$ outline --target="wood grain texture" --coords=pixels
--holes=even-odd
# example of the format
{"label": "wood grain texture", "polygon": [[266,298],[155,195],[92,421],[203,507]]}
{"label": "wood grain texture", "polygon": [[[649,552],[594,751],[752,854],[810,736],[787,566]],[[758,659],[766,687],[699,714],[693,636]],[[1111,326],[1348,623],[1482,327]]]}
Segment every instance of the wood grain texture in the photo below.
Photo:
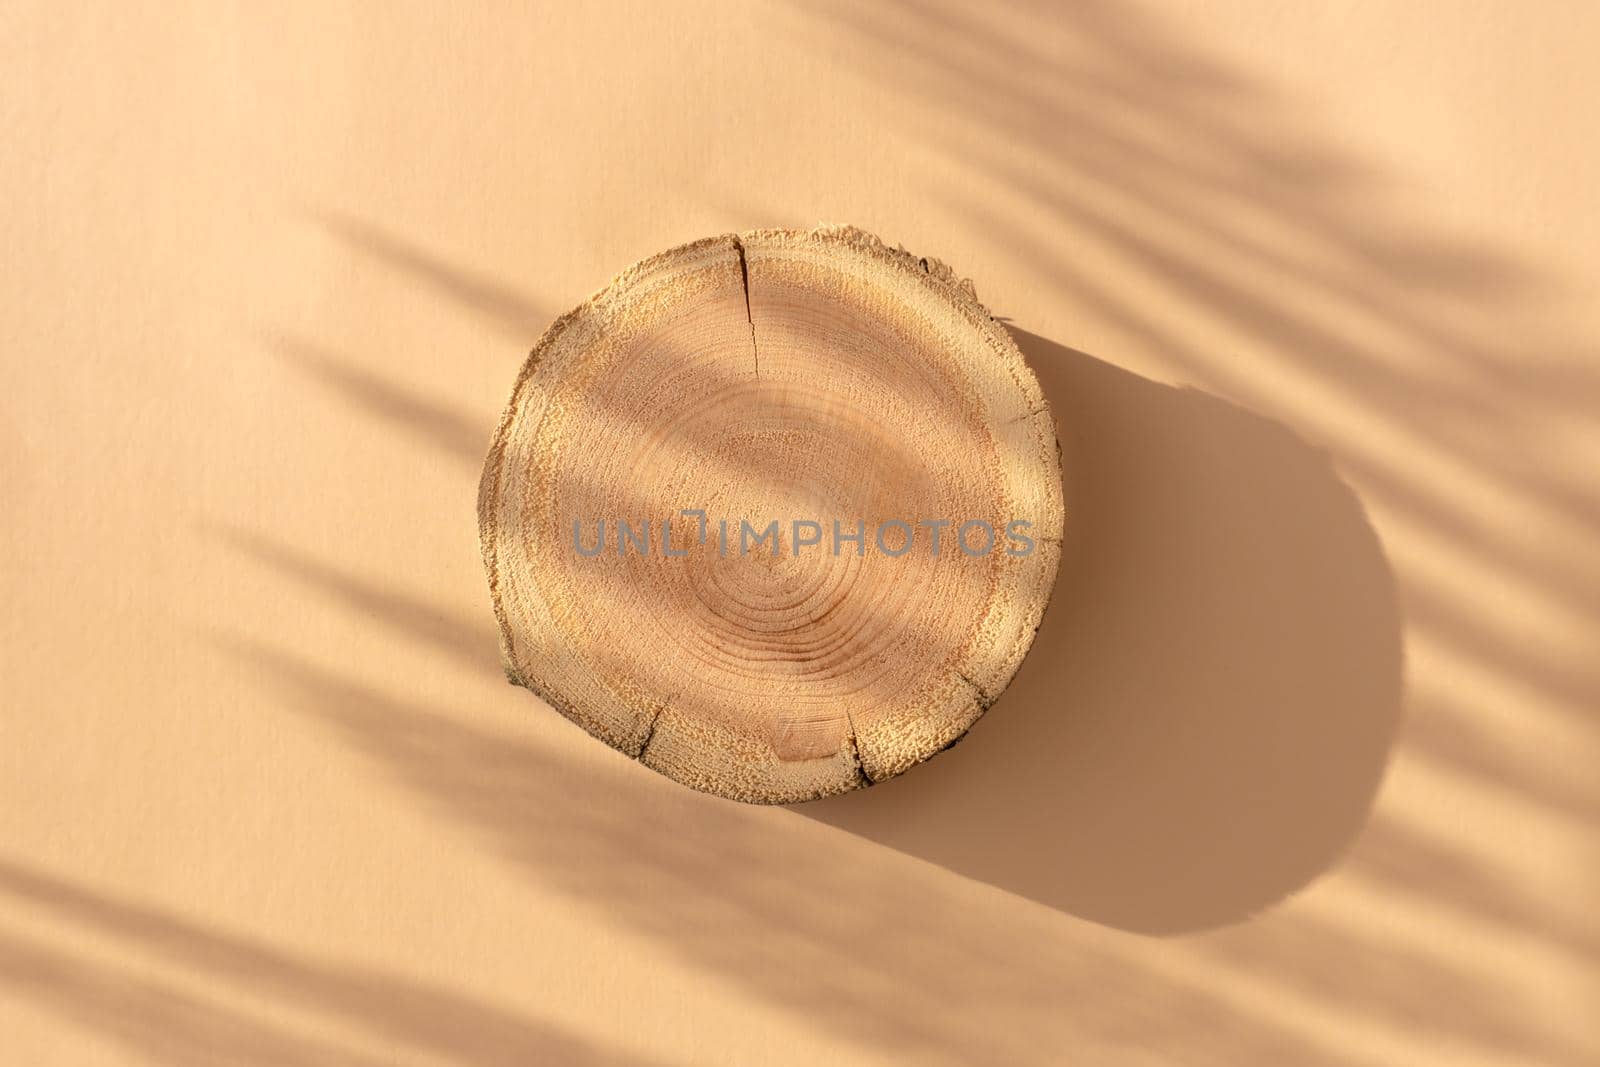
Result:
{"label": "wood grain texture", "polygon": [[[508,675],[606,743],[691,787],[746,802],[785,803],[832,795],[898,774],[956,741],[984,712],[1014,676],[1040,624],[1058,564],[1063,511],[1055,428],[1040,388],[1008,334],[952,271],[848,227],[807,231],[758,231],[699,240],[639,263],[549,328],[524,365],[484,466],[479,502],[481,540]],[[620,544],[618,521],[650,539]]]}

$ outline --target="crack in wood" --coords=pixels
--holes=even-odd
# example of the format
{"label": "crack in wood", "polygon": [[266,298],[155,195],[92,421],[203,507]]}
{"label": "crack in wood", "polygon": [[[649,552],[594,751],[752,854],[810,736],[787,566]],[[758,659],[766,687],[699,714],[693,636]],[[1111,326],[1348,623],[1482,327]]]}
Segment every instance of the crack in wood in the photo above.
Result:
{"label": "crack in wood", "polygon": [[738,235],[733,235],[738,256],[747,321],[749,325],[755,378],[759,378],[759,352],[756,340],[756,334],[751,306],[748,265],[745,248]]}
{"label": "crack in wood", "polygon": [[845,715],[849,729],[848,741],[851,755],[855,763],[855,768],[865,785],[869,787],[876,784],[876,780],[867,773],[861,753],[858,733],[851,713],[846,708]]}
{"label": "crack in wood", "polygon": [[958,670],[954,674],[972,689],[976,696],[979,707],[985,711],[994,702],[980,686],[964,673]]}
{"label": "crack in wood", "polygon": [[653,738],[663,712],[671,700],[660,702],[656,708],[643,737],[639,744],[638,750],[634,757],[637,760],[642,761],[646,751]]}

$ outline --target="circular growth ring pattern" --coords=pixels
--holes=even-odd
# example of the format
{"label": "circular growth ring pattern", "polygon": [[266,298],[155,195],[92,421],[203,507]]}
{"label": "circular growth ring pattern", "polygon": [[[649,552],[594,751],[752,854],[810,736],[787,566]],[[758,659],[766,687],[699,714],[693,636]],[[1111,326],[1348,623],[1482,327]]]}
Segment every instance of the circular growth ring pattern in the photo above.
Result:
{"label": "circular growth ring pattern", "polygon": [[1036,632],[1055,577],[1064,516],[1054,425],[1037,383],[1007,332],[950,271],[851,228],[808,231],[759,231],[700,240],[639,263],[547,330],[525,364],[486,461],[479,496],[480,534],[508,675],[606,743],[689,786],[742,801],[799,802],[849,790],[899,773],[955,742],[1012,679]]}

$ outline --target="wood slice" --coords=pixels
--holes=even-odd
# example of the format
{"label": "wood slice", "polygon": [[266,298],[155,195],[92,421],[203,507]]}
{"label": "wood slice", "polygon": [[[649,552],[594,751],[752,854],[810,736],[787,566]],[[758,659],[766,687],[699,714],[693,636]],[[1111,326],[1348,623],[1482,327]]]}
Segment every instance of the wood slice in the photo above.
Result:
{"label": "wood slice", "polygon": [[853,228],[757,232],[704,239],[640,262],[549,328],[524,365],[486,461],[479,497],[480,535],[508,675],[603,741],[688,786],[738,800],[781,804],[839,793],[898,774],[958,740],[1006,687],[1032,642],[1055,578],[1063,518],[1056,430],[1037,382],[1005,329],[979,304],[970,282]]}

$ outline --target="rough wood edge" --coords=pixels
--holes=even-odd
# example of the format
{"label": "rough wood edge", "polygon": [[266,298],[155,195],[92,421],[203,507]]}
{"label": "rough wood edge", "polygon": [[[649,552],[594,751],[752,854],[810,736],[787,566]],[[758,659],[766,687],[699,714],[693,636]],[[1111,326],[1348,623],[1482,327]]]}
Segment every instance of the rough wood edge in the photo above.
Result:
{"label": "rough wood edge", "polygon": [[[510,684],[526,688],[591,735],[633,759],[643,762],[655,721],[647,724],[642,744],[624,744],[589,727],[561,694],[515,668],[514,637],[502,604],[497,548],[490,530],[499,502],[500,474],[509,431],[529,385],[547,350],[575,323],[592,314],[609,299],[665,264],[698,250],[729,243],[737,252],[743,270],[745,242],[766,239],[781,241],[821,240],[839,243],[935,288],[977,328],[989,335],[1008,358],[1019,385],[1030,399],[1031,416],[1049,419],[1056,477],[1061,477],[1061,449],[1059,429],[1038,380],[1009,330],[978,298],[974,283],[937,258],[916,256],[902,245],[890,246],[875,235],[852,225],[824,224],[811,229],[767,228],[711,236],[670,248],[630,265],[576,306],[553,321],[536,342],[521,367],[490,441],[477,496],[479,541],[497,624],[503,672]],[[978,690],[977,715],[949,741],[916,758],[887,777],[896,777],[954,747],[964,740],[1012,684],[1035,639],[1052,602],[1060,562],[1058,553],[1049,566],[1047,588],[1039,602],[1039,615],[1016,667],[992,693]],[[836,787],[796,796],[751,794],[684,780],[661,768],[651,768],[689,787],[741,802],[769,805],[803,803],[866,788],[888,779],[868,777],[860,757],[854,724],[846,741],[855,766],[855,778]],[[1060,545],[1066,519],[1063,500],[1058,497],[1057,528],[1045,540]]]}

